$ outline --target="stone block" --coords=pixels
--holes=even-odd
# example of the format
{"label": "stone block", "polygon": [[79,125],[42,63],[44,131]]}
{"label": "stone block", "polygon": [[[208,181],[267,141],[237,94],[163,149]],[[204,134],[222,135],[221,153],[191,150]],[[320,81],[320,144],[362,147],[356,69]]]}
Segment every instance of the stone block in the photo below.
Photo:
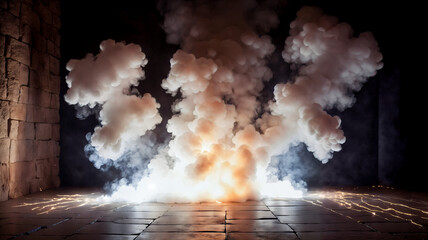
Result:
{"label": "stone block", "polygon": [[[0,99],[6,99],[7,97],[7,87],[6,70],[6,59],[2,56],[0,56]],[[4,43],[1,42],[1,35],[0,38],[0,45]]]}
{"label": "stone block", "polygon": [[35,50],[42,52],[46,52],[47,48],[47,41],[45,37],[42,34],[38,33],[34,33],[32,39],[33,45],[32,45]]}
{"label": "stone block", "polygon": [[11,140],[10,155],[10,163],[20,162],[27,161],[31,161],[35,158],[33,153],[35,145],[33,140]]}
{"label": "stone block", "polygon": [[43,113],[39,111],[39,110],[36,106],[32,105],[26,105],[26,121],[29,122],[36,122],[36,118],[40,118],[42,117],[37,115],[42,114],[44,114]]}
{"label": "stone block", "polygon": [[3,57],[3,55],[5,51],[5,46],[6,40],[5,36],[0,35],[0,57]]}
{"label": "stone block", "polygon": [[48,113],[49,115],[49,109],[47,108],[42,107],[35,105],[32,106],[33,112],[33,121],[37,123],[43,123],[48,122],[48,117],[49,119]]}
{"label": "stone block", "polygon": [[33,13],[32,6],[29,5],[25,3],[22,3],[21,8],[21,22],[23,23],[31,26],[32,22],[32,17]]}
{"label": "stone block", "polygon": [[60,124],[52,124],[52,139],[58,141],[60,140]]}
{"label": "stone block", "polygon": [[50,74],[49,79],[49,90],[50,92],[59,94],[60,93],[60,89],[61,79],[59,75]]}
{"label": "stone block", "polygon": [[56,158],[50,158],[49,161],[49,165],[51,168],[51,177],[52,187],[58,187],[60,186],[59,169],[59,157],[54,157]]}
{"label": "stone block", "polygon": [[60,43],[61,37],[59,33],[59,30],[55,30],[54,32],[53,30],[52,36],[53,38],[52,39],[54,42],[56,46],[60,46]]}
{"label": "stone block", "polygon": [[52,169],[51,172],[53,176],[58,175],[59,175],[59,157],[54,157],[49,159],[49,165],[50,165]]}
{"label": "stone block", "polygon": [[35,105],[41,107],[46,107],[44,108],[50,107],[51,98],[51,94],[48,92],[44,91],[41,89],[29,88],[29,99],[28,103],[32,105]]}
{"label": "stone block", "polygon": [[21,121],[11,120],[10,123],[10,133],[9,137],[14,140],[30,140],[34,139],[35,135],[34,123],[30,123]]}
{"label": "stone block", "polygon": [[39,102],[41,90],[38,88],[31,88],[33,87],[29,88],[29,99],[28,103],[32,105],[38,105],[37,103]]}
{"label": "stone block", "polygon": [[29,74],[29,70],[27,66],[16,61],[12,59],[7,59],[6,75],[7,81],[7,99],[11,101],[18,102],[20,91],[20,86],[23,85],[28,85]]}
{"label": "stone block", "polygon": [[50,141],[50,147],[52,150],[52,157],[59,157],[60,155],[60,146],[59,141],[52,141],[54,140]]}
{"label": "stone block", "polygon": [[2,138],[4,139],[0,139],[0,163],[7,163],[9,162],[10,150],[10,142],[11,140],[7,138]]}
{"label": "stone block", "polygon": [[32,44],[32,33],[30,25],[23,23],[21,23],[20,28],[20,40],[25,43],[30,44]]}
{"label": "stone block", "polygon": [[38,181],[38,187],[43,190],[46,189],[59,186],[59,184],[58,180],[59,180],[57,168],[58,164],[57,160],[55,158],[47,159],[37,160],[36,163],[36,178]]}
{"label": "stone block", "polygon": [[54,152],[54,144],[52,143],[53,141],[52,141],[39,140],[35,141],[35,150],[34,148],[35,155],[35,159],[43,159],[51,157],[54,157],[55,153]]}
{"label": "stone block", "polygon": [[61,25],[61,21],[59,15],[53,14],[52,19],[52,23],[54,28],[59,29],[60,29]]}
{"label": "stone block", "polygon": [[45,39],[53,41],[52,40],[54,39],[55,35],[55,28],[50,24],[48,24],[42,21],[41,24],[41,34]]}
{"label": "stone block", "polygon": [[7,94],[7,99],[14,102],[17,102],[19,97],[19,86],[20,88],[19,79],[19,74],[20,76],[19,69],[19,62],[16,61],[11,59],[7,59],[6,64]]}
{"label": "stone block", "polygon": [[58,123],[60,122],[60,118],[59,111],[58,109],[48,109],[47,122],[50,123]]}
{"label": "stone block", "polygon": [[36,169],[35,168],[35,164],[32,160],[31,162],[18,162],[10,163],[9,188],[10,186],[9,193],[9,197],[14,198],[28,194],[31,192],[31,185],[35,180]]}
{"label": "stone block", "polygon": [[0,9],[0,22],[3,24],[0,24],[0,34],[10,36],[14,38],[18,39],[19,35],[19,18],[18,18],[14,16],[10,13],[4,10]]}
{"label": "stone block", "polygon": [[[21,42],[12,38],[11,37],[9,44],[6,44],[6,57],[8,57],[27,65],[28,67],[30,64],[31,54],[30,47],[28,44]],[[19,30],[19,23],[17,27]]]}
{"label": "stone block", "polygon": [[9,165],[6,163],[0,163],[0,201],[4,201],[8,199],[9,191]]}
{"label": "stone block", "polygon": [[10,105],[10,119],[25,121],[27,120],[27,105],[25,104],[11,102]]}
{"label": "stone block", "polygon": [[52,24],[52,14],[50,10],[47,6],[42,3],[42,1],[36,1],[34,7],[35,11],[39,14],[40,18],[46,23],[48,24]]}
{"label": "stone block", "polygon": [[4,138],[8,137],[8,121],[11,116],[9,102],[7,101],[0,100],[0,138]]}
{"label": "stone block", "polygon": [[42,107],[49,108],[51,104],[51,93],[48,92],[43,90],[39,90],[41,93],[40,102],[37,104]]}
{"label": "stone block", "polygon": [[20,0],[8,0],[8,8],[10,13],[17,17],[19,17],[20,14],[21,2]]}
{"label": "stone block", "polygon": [[51,124],[43,123],[36,123],[36,139],[39,140],[50,140],[52,137],[52,128]]}
{"label": "stone block", "polygon": [[30,81],[29,85],[31,88],[38,89],[42,89],[49,90],[50,88],[49,84],[50,78],[49,80],[49,75],[35,70],[31,70],[30,73]]}
{"label": "stone block", "polygon": [[47,52],[51,55],[57,57],[59,56],[56,56],[55,44],[50,40],[47,40]]}
{"label": "stone block", "polygon": [[49,8],[53,14],[54,15],[55,15],[59,16],[60,14],[60,0],[51,0],[49,6]]}
{"label": "stone block", "polygon": [[59,75],[60,73],[60,63],[59,59],[56,58],[52,56],[49,56],[49,68],[50,72],[56,75]]}
{"label": "stone block", "polygon": [[51,168],[49,165],[49,159],[42,159],[40,160],[36,160],[36,178],[41,179],[49,179],[51,174]]}
{"label": "stone block", "polygon": [[55,93],[51,93],[50,104],[50,108],[57,109],[59,109],[60,105],[59,95]]}
{"label": "stone block", "polygon": [[22,85],[28,85],[29,83],[29,67],[23,64],[20,64],[19,67],[19,84]]}
{"label": "stone block", "polygon": [[29,88],[26,86],[21,86],[20,88],[20,92],[19,96],[18,103],[27,104],[29,101]]}
{"label": "stone block", "polygon": [[7,65],[6,70],[7,70],[6,74],[8,81],[13,81],[14,83],[15,81],[18,86],[24,85],[28,85],[29,77],[29,67],[12,59],[7,59]]}
{"label": "stone block", "polygon": [[31,57],[32,61],[31,67],[38,72],[40,76],[44,76],[44,75],[48,76],[49,72],[49,55],[46,53],[43,52],[47,50],[46,49],[43,51],[39,51],[33,48]]}
{"label": "stone block", "polygon": [[35,32],[40,32],[41,28],[41,20],[39,16],[36,12],[32,11],[31,14],[31,23],[30,25],[34,33]]}
{"label": "stone block", "polygon": [[4,36],[0,35],[0,55],[2,58],[5,51],[5,47],[6,39]]}

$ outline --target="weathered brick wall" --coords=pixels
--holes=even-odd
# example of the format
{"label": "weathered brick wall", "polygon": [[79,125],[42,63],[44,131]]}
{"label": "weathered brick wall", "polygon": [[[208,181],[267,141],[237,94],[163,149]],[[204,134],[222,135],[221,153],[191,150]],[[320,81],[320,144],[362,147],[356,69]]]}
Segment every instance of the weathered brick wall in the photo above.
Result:
{"label": "weathered brick wall", "polygon": [[53,187],[59,186],[58,165],[60,148],[59,143],[59,114],[60,68],[59,64],[60,52],[60,37],[59,33],[60,23],[60,5],[59,0],[0,0],[0,165],[0,201],[20,196]]}

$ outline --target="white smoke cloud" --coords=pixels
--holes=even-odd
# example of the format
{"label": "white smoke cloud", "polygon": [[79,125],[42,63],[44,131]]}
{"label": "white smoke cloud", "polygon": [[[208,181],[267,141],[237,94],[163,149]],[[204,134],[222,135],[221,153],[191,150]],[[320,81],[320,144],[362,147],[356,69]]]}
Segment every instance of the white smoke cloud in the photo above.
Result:
{"label": "white smoke cloud", "polygon": [[149,130],[153,129],[155,125],[161,122],[161,118],[158,112],[160,106],[150,94],[145,94],[141,98],[140,96],[130,95],[130,86],[138,86],[139,80],[144,79],[144,72],[142,69],[147,63],[147,59],[139,46],[135,44],[126,44],[121,42],[117,43],[112,40],[106,40],[101,43],[100,48],[101,52],[95,56],[88,54],[84,59],[78,60],[70,60],[67,65],[67,69],[69,73],[65,79],[69,88],[65,96],[65,101],[70,104],[75,104],[92,108],[99,105],[101,109],[99,113],[100,126],[96,127],[91,138],[91,144],[102,158],[115,160],[119,158],[129,147]]}
{"label": "white smoke cloud", "polygon": [[297,14],[297,19],[290,24],[290,35],[286,40],[285,48],[282,54],[285,61],[299,66],[298,75],[294,81],[284,84],[275,85],[275,101],[270,105],[274,115],[280,116],[287,129],[294,128],[298,129],[298,133],[293,136],[297,142],[304,142],[315,157],[325,163],[332,157],[332,153],[341,150],[341,146],[346,139],[340,127],[341,119],[337,116],[331,116],[322,109],[338,108],[340,111],[352,106],[355,101],[353,92],[361,89],[363,83],[370,77],[375,75],[377,70],[382,68],[382,56],[373,35],[368,32],[361,33],[358,37],[353,37],[352,29],[347,23],[339,23],[336,17],[324,15],[321,9],[314,7],[303,7]]}
{"label": "white smoke cloud", "polygon": [[[162,86],[169,94],[182,96],[171,108],[175,114],[167,123],[167,130],[172,136],[168,144],[160,148],[147,167],[148,173],[129,185],[124,181],[117,181],[115,191],[109,199],[131,199],[138,201],[242,201],[264,197],[300,196],[302,192],[294,189],[292,184],[305,185],[300,181],[287,177],[279,179],[270,162],[274,156],[285,153],[293,146],[302,142],[321,162],[327,162],[346,140],[340,127],[341,121],[338,116],[330,116],[325,110],[336,108],[343,110],[356,102],[352,92],[360,90],[364,82],[382,67],[382,56],[372,35],[366,32],[354,37],[350,26],[322,13],[318,8],[304,7],[297,14],[297,19],[291,23],[283,54],[284,60],[298,69],[297,78],[275,85],[274,98],[268,105],[268,109],[258,100],[266,82],[271,79],[272,73],[267,65],[269,57],[275,49],[267,32],[279,23],[274,10],[278,3],[274,1],[268,1],[260,5],[255,1],[221,1],[171,1],[166,4],[164,27],[167,34],[167,42],[181,45],[181,49],[172,56],[170,74],[162,81]],[[162,120],[157,111],[159,105],[148,93],[142,97],[130,95],[128,90],[130,86],[136,86],[144,74],[141,68],[148,62],[138,46],[131,44],[115,43],[110,40],[101,44],[101,53],[95,57],[88,55],[84,60],[73,60],[67,65],[70,73],[66,80],[70,89],[66,96],[67,103],[92,106],[101,105],[100,117],[101,125],[96,128],[91,138],[91,144],[103,158],[118,159],[130,145]]]}

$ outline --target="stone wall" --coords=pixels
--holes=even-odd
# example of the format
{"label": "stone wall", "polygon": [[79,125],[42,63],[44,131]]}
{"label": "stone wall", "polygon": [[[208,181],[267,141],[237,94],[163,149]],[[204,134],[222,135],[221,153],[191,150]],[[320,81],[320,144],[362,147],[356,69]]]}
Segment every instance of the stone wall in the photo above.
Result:
{"label": "stone wall", "polygon": [[0,201],[59,186],[59,141],[60,137],[59,112],[60,68],[60,4],[59,0],[0,0]]}

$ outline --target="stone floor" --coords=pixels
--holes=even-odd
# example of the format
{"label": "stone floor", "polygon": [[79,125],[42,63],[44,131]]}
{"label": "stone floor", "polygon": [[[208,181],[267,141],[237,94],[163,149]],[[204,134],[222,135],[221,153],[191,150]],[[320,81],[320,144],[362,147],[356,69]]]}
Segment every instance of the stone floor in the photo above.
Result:
{"label": "stone floor", "polygon": [[311,191],[301,199],[271,199],[260,201],[250,201],[242,203],[212,203],[184,204],[142,203],[138,204],[116,203],[101,204],[94,201],[102,193],[88,189],[68,189],[62,188],[38,193],[0,203],[0,239],[41,239],[45,240],[68,239],[72,240],[89,239],[93,240],[102,239],[134,239],[138,240],[153,239],[241,239],[245,240],[260,239],[308,240],[341,239],[369,240],[374,239],[428,239],[428,195],[424,193],[412,193],[383,188],[348,190]]}

